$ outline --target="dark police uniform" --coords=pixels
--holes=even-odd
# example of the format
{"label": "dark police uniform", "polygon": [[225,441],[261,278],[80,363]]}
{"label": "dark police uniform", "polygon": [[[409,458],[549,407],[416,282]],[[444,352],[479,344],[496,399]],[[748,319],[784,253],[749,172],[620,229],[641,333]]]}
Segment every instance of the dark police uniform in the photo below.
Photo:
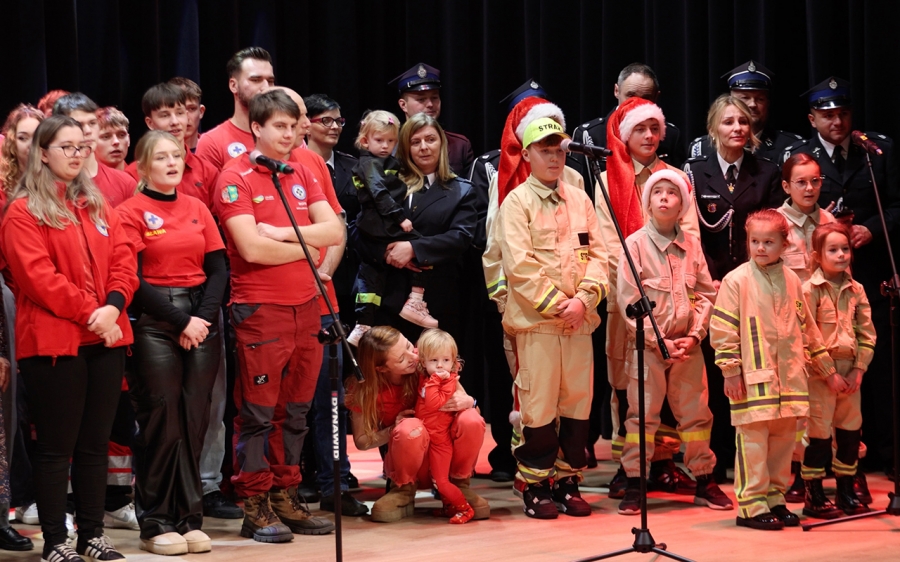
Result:
{"label": "dark police uniform", "polygon": [[[667,164],[676,167],[681,167],[686,160],[684,141],[682,134],[678,127],[667,120],[666,125],[666,136],[660,143],[657,153],[658,157]],[[605,117],[600,117],[577,126],[572,134],[572,141],[593,146],[607,147],[607,123],[615,108]],[[573,169],[581,171],[585,181],[585,188],[592,200],[596,201],[594,192],[595,184],[587,157],[583,155],[571,154],[569,159],[576,161]],[[602,171],[606,171],[606,158],[600,158],[600,166]]]}
{"label": "dark police uniform", "polygon": [[[359,268],[359,260],[348,239],[342,259],[332,276],[333,283],[339,306],[342,321],[350,325],[355,325],[355,296],[353,290],[356,275]],[[343,152],[333,151],[334,169],[329,166],[336,195],[341,206],[345,210],[347,224],[354,222],[360,210],[360,204],[352,178],[352,169],[358,162],[357,158]]]}
{"label": "dark police uniform", "polygon": [[[874,235],[871,242],[854,250],[853,263],[853,277],[863,285],[872,308],[872,318],[878,335],[874,357],[863,380],[862,388],[863,432],[869,453],[865,460],[869,469],[883,469],[892,462],[892,446],[890,434],[892,409],[898,406],[891,403],[891,331],[889,315],[889,299],[880,293],[880,284],[892,276],[885,238],[878,211],[875,193],[863,150],[851,142],[848,146],[842,174],[822,143],[819,133],[815,133],[812,138],[789,147],[784,154],[785,160],[794,154],[804,152],[816,159],[824,176],[819,202],[823,208],[836,200],[853,212],[853,224],[865,226]],[[882,150],[883,155],[871,155],[872,168],[883,208],[889,237],[896,252],[900,248],[898,244],[900,219],[900,176],[892,139],[876,133],[866,134]],[[811,108],[821,110],[851,106],[850,84],[841,78],[830,77],[805,93]]]}
{"label": "dark police uniform", "polygon": [[[396,82],[401,97],[405,93],[417,91],[441,90],[440,70],[423,63],[419,63],[391,81],[391,85]],[[445,130],[450,169],[459,176],[465,177],[474,159],[474,154],[469,139],[463,135]]]}
{"label": "dark police uniform", "polygon": [[[772,88],[772,72],[756,62],[752,60],[731,70],[722,76],[727,81],[729,89],[733,92],[743,90],[759,90],[770,92]],[[803,138],[798,135],[764,126],[763,131],[758,136],[761,143],[753,154],[777,163],[787,148]],[[688,154],[691,158],[715,154],[707,134],[692,140],[688,150]]]}

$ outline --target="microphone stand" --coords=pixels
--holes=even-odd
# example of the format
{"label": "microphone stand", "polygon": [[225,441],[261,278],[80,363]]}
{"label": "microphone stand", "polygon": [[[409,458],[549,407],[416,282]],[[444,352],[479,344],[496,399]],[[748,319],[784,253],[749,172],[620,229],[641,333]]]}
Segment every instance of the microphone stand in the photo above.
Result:
{"label": "microphone stand", "polygon": [[900,365],[900,355],[898,355],[898,340],[900,321],[898,302],[900,298],[900,280],[884,215],[883,208],[869,152],[864,149],[870,176],[887,247],[892,273],[891,279],[883,282],[881,286],[881,294],[890,298],[890,308],[892,367],[892,414],[893,436],[893,469],[894,491],[888,493],[889,503],[885,509],[802,525],[803,532],[815,528],[849,521],[884,515],[900,516],[900,479],[897,474],[900,469],[900,411],[897,406],[900,399],[900,382],[898,382],[898,373]]}
{"label": "microphone stand", "polygon": [[[652,311],[656,303],[649,300],[640,281],[631,255],[626,244],[625,237],[613,210],[608,191],[600,179],[601,172],[598,160],[588,157],[594,178],[604,198],[623,249],[623,253],[630,269],[641,298],[626,307],[626,314],[635,320],[636,329],[635,333],[638,377],[639,458],[640,474],[640,513],[641,521],[640,528],[632,528],[635,539],[631,547],[576,561],[587,562],[611,558],[634,552],[641,553],[653,553],[684,562],[692,562],[692,560],[667,551],[666,543],[656,543],[650,533],[647,521],[647,464],[645,422],[645,396],[644,363],[645,344],[643,319],[648,317],[658,342],[663,343],[663,338]],[[666,345],[659,345],[659,350],[664,360],[670,358]]]}
{"label": "microphone stand", "polygon": [[347,328],[341,324],[333,305],[329,299],[324,285],[294,216],[276,172],[272,172],[271,179],[279,195],[304,254],[317,286],[332,319],[332,326],[314,335],[322,345],[329,345],[329,365],[331,388],[332,448],[333,468],[333,484],[335,524],[335,538],[336,562],[342,562],[341,492],[340,473],[339,395],[340,376],[337,357],[338,345],[343,344],[344,354],[352,363],[355,376],[359,382],[363,382],[364,378],[350,347],[346,340]]}

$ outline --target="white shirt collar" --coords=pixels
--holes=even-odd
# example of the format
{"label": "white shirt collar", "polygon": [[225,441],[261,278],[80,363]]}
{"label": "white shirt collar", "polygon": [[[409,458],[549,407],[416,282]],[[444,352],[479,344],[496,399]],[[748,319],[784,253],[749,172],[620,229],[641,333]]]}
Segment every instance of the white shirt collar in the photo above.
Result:
{"label": "white shirt collar", "polygon": [[433,185],[434,185],[436,174],[437,173],[431,173],[426,175],[428,182],[427,184],[429,188]]}
{"label": "white shirt collar", "polygon": [[[833,144],[825,140],[821,135],[822,134],[817,133],[820,142],[825,149],[829,158],[832,158],[833,153],[836,145]],[[849,153],[850,137],[849,134],[842,142],[840,145],[843,150],[843,154],[845,161]]]}
{"label": "white shirt collar", "polygon": [[735,178],[739,175],[743,160],[744,156],[743,151],[739,158],[734,162],[730,164],[724,160],[720,154],[716,150],[716,154],[723,176],[723,177],[727,175],[727,171],[730,165],[735,165]]}
{"label": "white shirt collar", "polygon": [[335,168],[335,159],[334,152],[332,149],[330,156],[330,157],[326,162],[326,163],[333,171]]}

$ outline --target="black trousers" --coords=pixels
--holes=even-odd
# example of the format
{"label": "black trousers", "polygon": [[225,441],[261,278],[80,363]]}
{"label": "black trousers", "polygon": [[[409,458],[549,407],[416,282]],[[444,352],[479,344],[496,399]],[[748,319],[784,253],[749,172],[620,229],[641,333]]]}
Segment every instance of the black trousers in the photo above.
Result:
{"label": "black trousers", "polygon": [[[163,533],[176,532],[183,534],[202,527],[202,486],[200,478],[199,463],[204,437],[208,426],[211,395],[221,355],[218,325],[215,321],[209,328],[209,335],[199,347],[186,352],[178,343],[180,332],[169,323],[158,321],[146,313],[134,325],[135,339],[133,359],[134,370],[129,382],[139,430],[134,443],[135,501],[142,538],[148,539]],[[199,288],[158,288],[176,307],[189,314],[201,304],[202,292]]]}
{"label": "black trousers", "polygon": [[44,538],[48,545],[62,544],[66,539],[66,500],[71,458],[71,481],[76,503],[76,520],[79,535],[91,537],[102,534],[108,461],[107,448],[121,388],[125,357],[125,348],[106,348],[102,343],[80,347],[77,357],[32,357],[20,360],[19,365],[28,393],[28,405],[37,435],[32,462],[34,472],[35,496]]}

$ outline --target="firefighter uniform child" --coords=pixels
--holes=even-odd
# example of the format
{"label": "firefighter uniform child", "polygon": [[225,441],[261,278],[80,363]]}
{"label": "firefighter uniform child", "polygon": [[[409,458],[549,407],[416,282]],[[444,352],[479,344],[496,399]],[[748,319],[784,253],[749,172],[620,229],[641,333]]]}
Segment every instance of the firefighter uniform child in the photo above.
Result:
{"label": "firefighter uniform child", "polygon": [[[647,331],[644,358],[645,393],[647,405],[645,435],[655,435],[659,426],[663,402],[667,397],[677,422],[677,430],[686,447],[685,462],[697,479],[694,503],[716,509],[733,509],[733,504],[710,476],[716,464],[716,458],[708,445],[713,421],[708,405],[708,390],[702,353],[697,346],[705,337],[715,298],[715,292],[699,239],[681,228],[678,223],[693,206],[687,182],[674,170],[663,169],[652,174],[647,181],[642,194],[642,206],[651,218],[642,228],[627,237],[626,246],[633,259],[639,279],[649,298],[657,304],[654,314],[671,357],[664,361],[658,351],[660,344],[652,330]],[[628,332],[626,366],[628,381],[628,415],[625,425],[628,432],[621,460],[629,480],[625,495],[619,507],[619,514],[634,515],[639,513],[641,500],[640,488],[638,395],[638,370],[635,347],[635,321],[624,316]],[[622,311],[640,299],[640,291],[622,253],[617,274],[618,306]],[[653,457],[654,439],[647,439],[647,458]]]}
{"label": "firefighter uniform child", "polygon": [[[803,287],[809,306],[809,315],[815,318],[829,356],[834,362],[837,372],[826,378],[809,376],[810,413],[808,427],[808,444],[801,469],[806,488],[803,513],[808,516],[828,519],[868,512],[869,508],[861,502],[853,486],[857,469],[862,421],[859,389],[862,377],[872,359],[876,338],[869,301],[861,284],[851,278],[849,267],[851,256],[850,231],[838,222],[817,227],[812,236],[812,258],[819,266]],[[826,466],[832,454],[832,431],[836,438],[837,448],[832,464],[837,484],[836,507],[825,495],[822,484]]]}
{"label": "firefighter uniform child", "polygon": [[784,494],[789,483],[791,457],[795,442],[796,418],[806,416],[809,408],[807,375],[825,377],[835,372],[834,364],[824,348],[814,317],[810,318],[799,278],[780,259],[787,246],[788,226],[783,216],[774,210],[766,209],[751,214],[745,223],[750,260],[726,275],[720,287],[710,325],[710,332],[716,360],[725,378],[724,390],[730,401],[731,419],[736,431],[735,489],[739,511],[736,525],[765,530],[779,530],[786,526],[799,526],[799,518],[785,507]]}
{"label": "firefighter uniform child", "polygon": [[557,518],[558,511],[574,516],[589,516],[591,508],[581,497],[577,486],[586,463],[586,447],[592,389],[592,356],[591,333],[599,324],[597,305],[607,295],[606,252],[589,196],[561,181],[566,155],[558,146],[563,138],[568,138],[560,124],[551,118],[538,118],[525,127],[522,157],[531,164],[531,173],[525,182],[508,193],[500,208],[497,227],[501,229],[502,268],[508,280],[508,296],[503,318],[504,329],[516,339],[518,369],[513,390],[521,414],[522,436],[514,452],[521,478],[528,484],[523,494],[525,515],[543,519]]}

